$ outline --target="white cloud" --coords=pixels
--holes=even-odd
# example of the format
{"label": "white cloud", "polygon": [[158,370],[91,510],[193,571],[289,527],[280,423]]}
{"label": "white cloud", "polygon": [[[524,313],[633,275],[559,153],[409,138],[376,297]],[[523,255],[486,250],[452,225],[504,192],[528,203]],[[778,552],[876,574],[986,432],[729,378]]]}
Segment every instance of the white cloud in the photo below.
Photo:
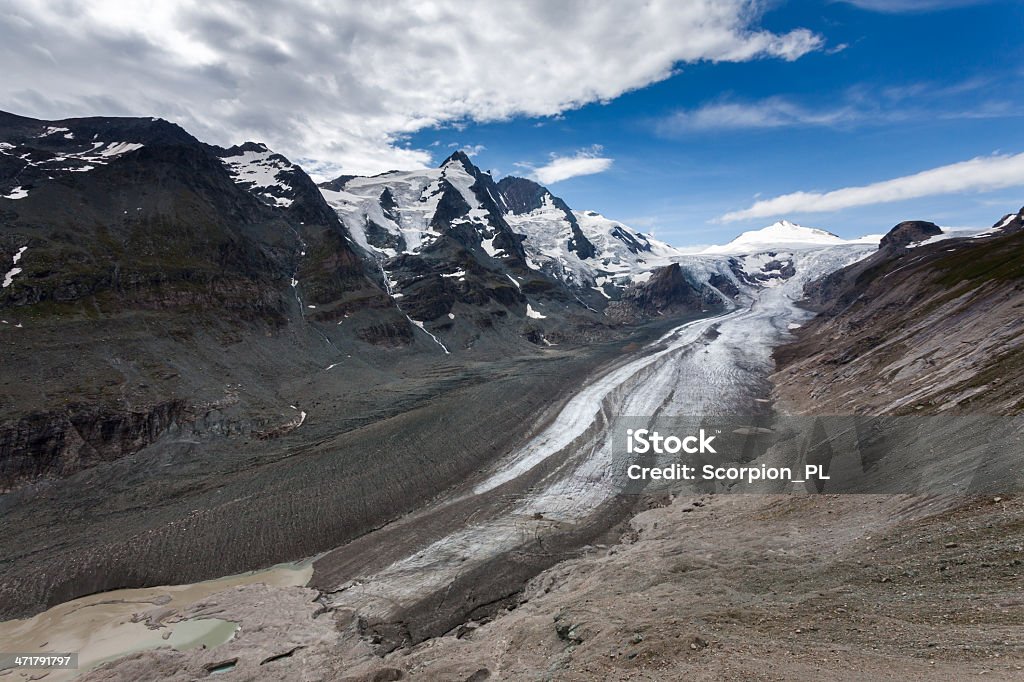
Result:
{"label": "white cloud", "polygon": [[660,0],[639,4],[527,1],[511,9],[502,3],[456,0],[438,5],[412,0],[264,3],[189,0],[125,3],[119,0],[92,0],[70,3],[29,3],[0,0],[0,50],[5,74],[0,84],[0,101],[17,113],[47,118],[89,115],[154,115],[177,121],[205,140],[224,145],[255,138],[294,158],[316,159],[320,167],[359,173],[431,164],[428,150],[404,147],[411,133],[433,126],[500,120],[515,116],[552,116],[587,103],[604,101],[669,77],[680,63],[743,61],[766,57],[792,60],[822,47],[822,38],[803,28],[775,34],[758,26],[762,0]]}
{"label": "white cloud", "polygon": [[918,12],[978,5],[988,4],[993,0],[837,0],[868,10],[889,13]]}
{"label": "white cloud", "polygon": [[654,131],[663,136],[675,136],[712,131],[749,130],[820,126],[848,126],[893,123],[918,120],[1008,117],[1021,115],[1021,105],[1006,98],[1003,91],[1013,85],[990,75],[950,83],[914,82],[881,88],[867,84],[860,84],[849,87],[838,97],[830,98],[828,106],[821,107],[807,106],[787,96],[779,95],[751,101],[733,101],[727,98],[705,103],[695,108],[679,110],[652,121]]}
{"label": "white cloud", "polygon": [[782,97],[773,97],[749,103],[729,102],[712,102],[690,110],[680,110],[655,122],[655,130],[660,134],[669,136],[692,132],[702,132],[714,130],[765,129],[799,126],[821,126],[834,125],[859,119],[861,114],[852,107],[846,107],[817,111],[802,106]]}
{"label": "white cloud", "polygon": [[746,209],[727,213],[720,218],[724,223],[754,218],[763,218],[800,213],[827,212],[862,206],[893,202],[930,196],[972,191],[989,191],[1012,187],[1024,186],[1024,153],[1013,155],[996,155],[981,157],[928,170],[919,173],[862,186],[849,187],[827,192],[797,192],[759,201]]}
{"label": "white cloud", "polygon": [[451,143],[447,146],[452,149],[461,149],[467,156],[472,157],[476,156],[488,148],[484,145],[480,144],[468,145],[463,145],[459,143]]}
{"label": "white cloud", "polygon": [[552,153],[549,163],[540,167],[533,167],[526,164],[517,165],[531,169],[530,176],[542,184],[553,184],[570,178],[604,172],[612,166],[613,159],[601,155],[603,148],[599,145],[595,145],[587,149],[578,150],[573,156],[560,156]]}

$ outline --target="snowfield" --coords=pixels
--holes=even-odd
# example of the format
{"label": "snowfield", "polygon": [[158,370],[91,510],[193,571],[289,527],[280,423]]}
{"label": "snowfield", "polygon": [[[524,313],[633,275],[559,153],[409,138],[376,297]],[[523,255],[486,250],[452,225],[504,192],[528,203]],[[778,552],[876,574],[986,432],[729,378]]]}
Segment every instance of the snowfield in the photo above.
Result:
{"label": "snowfield", "polygon": [[287,172],[293,171],[298,168],[262,145],[253,145],[254,149],[248,149],[238,154],[223,157],[222,162],[235,182],[265,200],[279,207],[289,207],[294,200],[282,194],[293,194],[294,190],[285,177]]}
{"label": "snowfield", "polygon": [[22,268],[16,266],[27,249],[27,246],[23,246],[15,253],[12,259],[12,267],[5,275],[2,284],[2,288],[6,288],[13,284],[14,277],[22,271]]}

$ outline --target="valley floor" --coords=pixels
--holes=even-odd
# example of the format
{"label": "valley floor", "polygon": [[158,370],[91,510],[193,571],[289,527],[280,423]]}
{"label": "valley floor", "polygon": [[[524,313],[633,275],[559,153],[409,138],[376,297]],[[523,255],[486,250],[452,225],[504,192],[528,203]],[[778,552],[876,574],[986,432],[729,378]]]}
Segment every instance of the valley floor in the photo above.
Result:
{"label": "valley floor", "polygon": [[607,414],[733,414],[754,408],[770,392],[771,348],[786,328],[806,316],[792,307],[793,292],[781,287],[763,289],[756,301],[717,318],[686,323],[639,351],[611,362],[562,401],[551,404],[509,455],[478,468],[464,483],[400,519],[329,552],[315,561],[311,587],[247,582],[157,615],[161,607],[141,608],[139,618],[161,626],[185,619],[214,618],[241,624],[232,641],[205,650],[139,652],[90,672],[84,680],[194,679],[228,666],[233,679],[373,680],[596,679],[954,679],[983,674],[989,679],[1020,679],[1024,662],[1021,568],[1024,558],[1024,504],[1011,497],[979,499],[897,496],[716,495],[682,494],[670,499],[616,497],[601,483],[608,448]]}
{"label": "valley floor", "polygon": [[1021,679],[1024,660],[1021,578],[1023,504],[1018,500],[959,501],[895,496],[777,496],[731,495],[681,498],[635,517],[620,545],[592,548],[585,556],[561,564],[532,581],[516,609],[489,622],[346,671],[356,679],[371,679],[375,670],[393,666],[422,679],[467,679],[479,669],[487,669],[495,679],[540,680],[644,679],[649,680],[698,679],[788,680],[798,679],[898,680],[917,679]]}
{"label": "valley floor", "polygon": [[466,623],[446,634],[380,657],[344,613],[319,614],[310,588],[248,585],[207,597],[180,615],[224,618],[243,623],[236,640],[206,652],[141,652],[85,677],[89,680],[192,679],[217,664],[238,659],[234,679],[371,680],[538,680],[811,679],[878,680],[1021,679],[1024,661],[1021,567],[1024,506],[1019,499],[960,500],[903,496],[687,495],[633,517],[619,543],[590,545],[576,558],[558,564],[532,579],[518,599],[496,616]]}

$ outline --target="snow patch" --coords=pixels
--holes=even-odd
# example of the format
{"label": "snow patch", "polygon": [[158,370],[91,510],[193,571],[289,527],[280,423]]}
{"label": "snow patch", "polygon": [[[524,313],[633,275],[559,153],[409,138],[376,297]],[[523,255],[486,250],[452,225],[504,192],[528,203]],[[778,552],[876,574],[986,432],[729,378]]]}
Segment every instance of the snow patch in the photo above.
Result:
{"label": "snow patch", "polygon": [[140,143],[118,142],[114,142],[104,148],[99,154],[101,157],[108,158],[114,157],[140,149],[145,145]]}
{"label": "snow patch", "polygon": [[23,246],[13,255],[12,263],[13,267],[6,273],[2,284],[2,288],[8,288],[13,282],[13,277],[22,272],[22,268],[16,266],[27,249],[27,246]]}
{"label": "snow patch", "polygon": [[540,313],[532,308],[532,307],[528,302],[526,313],[527,317],[535,319],[546,319],[547,316]]}
{"label": "snow patch", "polygon": [[940,234],[935,235],[923,240],[907,244],[907,249],[912,249],[952,238],[957,236],[946,231]]}
{"label": "snow patch", "polygon": [[481,240],[481,246],[488,256],[493,258],[504,255],[504,249],[495,249],[493,243],[497,235],[486,240]]}
{"label": "snow patch", "polygon": [[266,147],[261,147],[260,151],[246,151],[233,156],[223,157],[221,160],[234,182],[256,195],[278,207],[287,207],[293,204],[293,198],[279,196],[280,193],[294,193],[294,187],[279,177],[281,173],[295,170],[295,166],[289,163]]}

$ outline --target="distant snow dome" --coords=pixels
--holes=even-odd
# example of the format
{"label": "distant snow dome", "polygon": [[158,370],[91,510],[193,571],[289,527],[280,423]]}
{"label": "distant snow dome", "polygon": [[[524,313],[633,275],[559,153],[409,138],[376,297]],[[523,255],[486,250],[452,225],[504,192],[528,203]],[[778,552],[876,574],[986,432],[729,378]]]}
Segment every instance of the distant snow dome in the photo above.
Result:
{"label": "distant snow dome", "polygon": [[878,242],[873,236],[847,240],[823,229],[801,226],[785,219],[763,228],[744,232],[727,244],[709,247],[701,253],[714,254],[741,253],[770,249],[774,247],[784,247],[789,250],[848,244],[864,244]]}

